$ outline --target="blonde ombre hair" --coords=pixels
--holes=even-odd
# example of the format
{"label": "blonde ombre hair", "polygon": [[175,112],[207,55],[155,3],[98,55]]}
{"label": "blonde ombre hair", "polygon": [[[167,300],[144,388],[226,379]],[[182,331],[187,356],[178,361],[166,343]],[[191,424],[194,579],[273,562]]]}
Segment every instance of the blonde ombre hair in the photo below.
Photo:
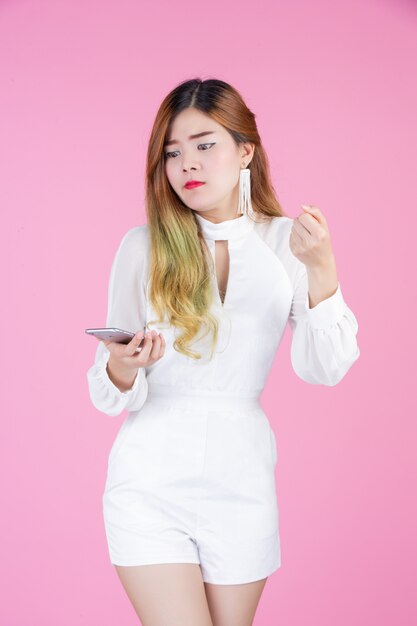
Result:
{"label": "blonde ombre hair", "polygon": [[160,323],[167,319],[170,324],[183,331],[174,341],[173,346],[175,350],[194,359],[201,359],[201,353],[190,350],[189,345],[195,339],[201,328],[207,327],[205,335],[212,330],[211,355],[212,359],[218,336],[218,320],[210,311],[214,296],[211,286],[211,276],[214,269],[211,255],[193,211],[182,202],[170,185],[165,170],[164,142],[174,119],[184,109],[192,107],[202,112],[224,127],[231,135],[237,145],[248,142],[253,143],[255,147],[253,157],[249,165],[251,176],[251,199],[254,213],[265,218],[285,216],[271,182],[268,159],[259,137],[254,115],[245,104],[239,92],[227,83],[216,79],[192,79],[181,83],[170,92],[161,103],[152,128],[147,151],[146,174],[146,194],[145,201],[151,248],[149,270],[150,287],[149,292],[150,302],[159,319],[152,321]]}

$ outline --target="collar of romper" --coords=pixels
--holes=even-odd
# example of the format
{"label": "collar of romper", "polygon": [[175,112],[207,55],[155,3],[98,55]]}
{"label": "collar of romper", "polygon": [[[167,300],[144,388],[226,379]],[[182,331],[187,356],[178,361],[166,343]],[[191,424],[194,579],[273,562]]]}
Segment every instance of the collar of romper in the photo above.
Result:
{"label": "collar of romper", "polygon": [[227,240],[238,239],[245,236],[251,228],[252,224],[246,213],[243,214],[238,217],[217,223],[212,222],[195,212],[195,216],[200,227],[202,233],[206,239],[215,240]]}

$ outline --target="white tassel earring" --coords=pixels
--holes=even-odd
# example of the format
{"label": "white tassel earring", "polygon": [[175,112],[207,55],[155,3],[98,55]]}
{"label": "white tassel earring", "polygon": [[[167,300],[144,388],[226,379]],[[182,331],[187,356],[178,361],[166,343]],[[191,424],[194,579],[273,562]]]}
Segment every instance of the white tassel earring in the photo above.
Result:
{"label": "white tassel earring", "polygon": [[245,167],[243,163],[243,169],[240,170],[239,189],[239,202],[238,213],[248,215],[252,212],[251,195],[250,169]]}

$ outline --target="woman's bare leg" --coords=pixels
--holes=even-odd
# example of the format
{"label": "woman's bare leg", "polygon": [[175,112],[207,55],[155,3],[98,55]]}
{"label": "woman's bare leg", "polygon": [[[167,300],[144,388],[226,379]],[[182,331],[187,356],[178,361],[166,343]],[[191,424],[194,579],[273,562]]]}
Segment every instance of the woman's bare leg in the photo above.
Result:
{"label": "woman's bare leg", "polygon": [[267,580],[267,577],[258,581],[244,584],[226,585],[218,585],[209,583],[205,583],[206,595],[213,624],[213,626],[252,626],[254,618],[261,595]]}
{"label": "woman's bare leg", "polygon": [[199,564],[186,563],[160,564],[133,566],[114,566],[121,582],[143,626],[198,626],[213,626],[211,619]]}

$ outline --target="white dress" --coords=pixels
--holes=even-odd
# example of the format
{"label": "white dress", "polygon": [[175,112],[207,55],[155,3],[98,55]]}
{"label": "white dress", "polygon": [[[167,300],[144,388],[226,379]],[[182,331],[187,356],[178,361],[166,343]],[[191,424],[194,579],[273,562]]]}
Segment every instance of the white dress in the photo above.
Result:
{"label": "white dress", "polygon": [[[229,272],[224,305],[220,299],[215,273],[211,277],[215,300],[212,311],[220,321],[219,336],[214,357],[209,361],[211,335],[200,338],[191,347],[204,355],[198,362],[174,350],[172,344],[179,331],[167,323],[148,325],[165,334],[166,350],[163,358],[146,368],[140,368],[131,390],[123,393],[109,379],[105,368],[110,352],[99,342],[94,363],[87,372],[91,401],[98,410],[115,417],[126,408],[129,412],[120,429],[110,452],[103,502],[104,521],[111,563],[121,565],[137,565],[149,563],[189,562],[200,564],[204,581],[220,584],[237,584],[263,579],[281,566],[278,510],[275,485],[277,454],[275,435],[259,400],[287,323],[292,329],[291,362],[295,373],[307,383],[333,386],[341,380],[360,354],[356,338],[359,323],[342,297],[340,282],[335,294],[309,309],[306,267],[290,252],[289,239],[293,218],[276,216],[266,223],[254,222],[247,215],[215,224],[195,213],[214,260],[215,240],[228,240]],[[137,332],[157,317],[148,299],[149,230],[146,224],[130,229],[122,238],[111,269],[108,296],[107,326]]]}

